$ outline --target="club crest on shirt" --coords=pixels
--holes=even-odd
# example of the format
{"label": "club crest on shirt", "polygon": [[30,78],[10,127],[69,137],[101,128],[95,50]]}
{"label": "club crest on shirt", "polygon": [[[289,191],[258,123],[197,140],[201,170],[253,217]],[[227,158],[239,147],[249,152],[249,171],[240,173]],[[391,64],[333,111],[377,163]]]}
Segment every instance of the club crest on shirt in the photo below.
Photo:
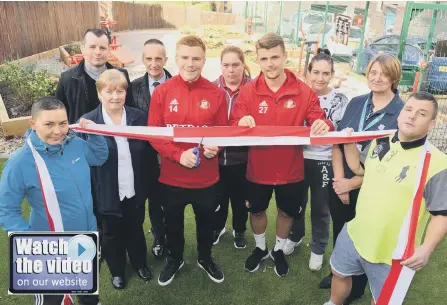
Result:
{"label": "club crest on shirt", "polygon": [[210,108],[210,104],[209,102],[205,100],[201,100],[199,103],[199,107],[202,109],[206,109]]}
{"label": "club crest on shirt", "polygon": [[287,100],[289,101],[285,102],[284,107],[289,109],[297,107],[296,106],[296,105],[295,101],[291,100]]}

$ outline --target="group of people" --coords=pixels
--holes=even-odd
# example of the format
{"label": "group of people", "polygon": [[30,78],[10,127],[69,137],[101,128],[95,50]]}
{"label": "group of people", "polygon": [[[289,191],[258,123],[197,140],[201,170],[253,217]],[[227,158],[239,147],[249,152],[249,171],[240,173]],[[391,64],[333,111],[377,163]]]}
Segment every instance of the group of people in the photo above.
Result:
{"label": "group of people", "polygon": [[[375,303],[389,272],[392,254],[402,222],[411,204],[421,150],[429,147],[432,154],[416,244],[420,245],[424,227],[432,214],[425,241],[404,264],[418,270],[426,264],[431,254],[447,232],[447,206],[446,202],[447,157],[427,142],[427,134],[434,126],[438,107],[436,99],[429,93],[414,93],[404,104],[396,90],[402,74],[400,62],[393,55],[378,55],[368,66],[366,76],[371,92],[348,101],[346,96],[329,86],[335,66],[328,50],[321,50],[309,63],[307,84],[284,66],[287,58],[283,38],[273,33],[268,33],[255,42],[260,74],[252,80],[242,49],[234,46],[225,47],[221,55],[222,75],[212,83],[201,75],[206,59],[206,44],[197,36],[184,36],[176,44],[176,63],[180,74],[173,76],[164,68],[167,60],[165,47],[160,40],[150,39],[144,43],[142,60],[148,72],[131,83],[127,71],[108,65],[109,39],[101,29],[86,30],[82,45],[83,61],[77,66],[63,73],[54,97],[45,97],[35,102],[32,109],[31,127],[25,135],[26,143],[10,157],[5,165],[0,184],[0,223],[5,231],[56,231],[47,213],[46,186],[40,183],[41,166],[46,167],[51,178],[46,184],[54,188],[62,220],[64,231],[99,231],[103,258],[110,269],[112,285],[119,290],[125,287],[126,253],[137,276],[148,282],[152,275],[147,263],[147,249],[143,226],[147,199],[154,240],[151,251],[155,258],[166,256],[166,262],[157,279],[161,287],[170,284],[184,263],[184,209],[190,203],[196,216],[198,265],[216,283],[224,282],[224,273],[212,257],[212,248],[226,231],[225,227],[230,201],[232,209],[232,231],[235,249],[246,249],[246,224],[249,215],[255,246],[245,263],[245,271],[256,272],[264,260],[270,257],[274,262],[274,272],[280,277],[288,276],[289,268],[286,258],[301,244],[305,233],[305,209],[310,200],[312,230],[311,234],[309,268],[314,272],[322,269],[332,218],[334,250],[330,259],[331,273],[319,283],[321,288],[332,288],[329,305],[348,304],[363,295],[368,279]],[[362,131],[399,129],[394,136],[370,142],[321,146],[280,146],[222,147],[173,142],[163,139],[145,141],[113,136],[75,134],[69,127],[73,122],[85,127],[92,123],[116,126],[183,126],[204,128],[214,126],[309,126],[313,137],[333,130]],[[276,238],[269,251],[266,242],[267,212],[274,191],[277,206]],[[64,296],[38,295],[35,304],[60,304]],[[25,197],[31,207],[30,221],[25,220],[19,207]],[[78,299],[82,305],[99,304],[99,296],[83,296]],[[44,162],[36,162],[36,150]]]}

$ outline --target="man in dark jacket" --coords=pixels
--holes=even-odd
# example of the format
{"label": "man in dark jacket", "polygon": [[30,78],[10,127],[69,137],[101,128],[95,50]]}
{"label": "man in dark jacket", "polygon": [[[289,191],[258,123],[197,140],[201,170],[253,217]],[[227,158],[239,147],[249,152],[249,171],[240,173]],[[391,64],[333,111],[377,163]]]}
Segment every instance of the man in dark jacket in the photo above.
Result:
{"label": "man in dark jacket", "polygon": [[[167,70],[163,68],[167,60],[165,46],[159,39],[150,39],[145,42],[143,51],[142,60],[147,72],[141,77],[136,79],[132,83],[132,93],[135,107],[147,113],[148,113],[151,98],[156,87],[172,77]],[[149,217],[151,222],[154,239],[152,249],[153,257],[160,258],[164,255],[166,228],[165,227],[165,219],[162,208],[163,201],[160,183],[155,179],[152,183],[148,185],[150,197],[149,200]],[[159,169],[157,169],[157,179],[159,175]]]}
{"label": "man in dark jacket", "polygon": [[133,106],[132,91],[128,74],[126,70],[117,68],[106,62],[109,55],[109,42],[106,33],[100,29],[88,29],[85,33],[81,49],[84,59],[80,64],[62,73],[61,77],[58,84],[55,95],[65,106],[67,110],[69,123],[75,123],[83,115],[95,109],[100,103],[95,85],[97,80],[101,73],[108,69],[117,69],[124,73],[129,85],[127,90],[126,105]]}
{"label": "man in dark jacket", "polygon": [[146,112],[148,112],[152,94],[156,87],[172,77],[172,76],[164,67],[168,58],[166,56],[166,50],[163,42],[157,39],[150,39],[145,42],[143,51],[142,60],[146,68],[146,72],[143,76],[132,81],[132,93],[135,107]]}

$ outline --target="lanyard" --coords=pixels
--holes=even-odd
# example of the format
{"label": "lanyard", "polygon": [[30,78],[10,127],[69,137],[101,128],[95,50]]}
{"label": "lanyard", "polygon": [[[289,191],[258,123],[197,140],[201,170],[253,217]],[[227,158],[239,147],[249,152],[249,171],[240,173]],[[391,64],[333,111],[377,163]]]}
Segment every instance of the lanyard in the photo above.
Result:
{"label": "lanyard", "polygon": [[376,124],[384,117],[385,113],[383,113],[374,119],[374,120],[367,124],[365,128],[364,129],[364,124],[366,120],[366,112],[369,100],[369,98],[368,98],[364,105],[362,113],[359,124],[359,132],[365,131],[369,129]]}

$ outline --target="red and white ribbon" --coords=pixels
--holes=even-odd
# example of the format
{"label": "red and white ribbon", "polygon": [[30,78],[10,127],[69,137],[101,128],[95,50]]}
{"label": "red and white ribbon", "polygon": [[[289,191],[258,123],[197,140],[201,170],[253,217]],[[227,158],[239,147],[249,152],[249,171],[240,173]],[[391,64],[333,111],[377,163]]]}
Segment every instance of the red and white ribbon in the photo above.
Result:
{"label": "red and white ribbon", "polygon": [[416,234],[419,216],[431,155],[428,142],[426,142],[419,162],[413,197],[413,202],[407,213],[400,230],[397,245],[393,253],[391,269],[382,289],[376,305],[402,305],[413,278],[415,274],[415,271],[405,266],[401,265],[401,262],[407,260],[414,254]]}
{"label": "red and white ribbon", "polygon": [[[32,144],[29,136],[27,139],[27,143],[30,148],[36,164],[37,174],[42,194],[42,197],[49,225],[51,231],[58,232],[63,232],[64,230],[62,218],[58,201],[52,180],[45,162],[41,156],[36,150]],[[73,300],[69,294],[65,294],[63,299],[60,305],[74,305]]]}
{"label": "red and white ribbon", "polygon": [[353,132],[349,137],[346,131],[330,132],[323,136],[310,136],[310,127],[286,126],[257,126],[253,128],[228,126],[222,127],[193,128],[181,127],[152,127],[130,126],[116,126],[97,124],[88,124],[87,128],[82,128],[77,124],[69,126],[77,132],[109,136],[118,136],[142,140],[161,139],[177,142],[190,143],[200,143],[202,140],[202,145],[210,145],[227,147],[230,146],[260,146],[283,145],[323,145],[347,143],[358,142],[384,137],[394,133],[396,130]]}

